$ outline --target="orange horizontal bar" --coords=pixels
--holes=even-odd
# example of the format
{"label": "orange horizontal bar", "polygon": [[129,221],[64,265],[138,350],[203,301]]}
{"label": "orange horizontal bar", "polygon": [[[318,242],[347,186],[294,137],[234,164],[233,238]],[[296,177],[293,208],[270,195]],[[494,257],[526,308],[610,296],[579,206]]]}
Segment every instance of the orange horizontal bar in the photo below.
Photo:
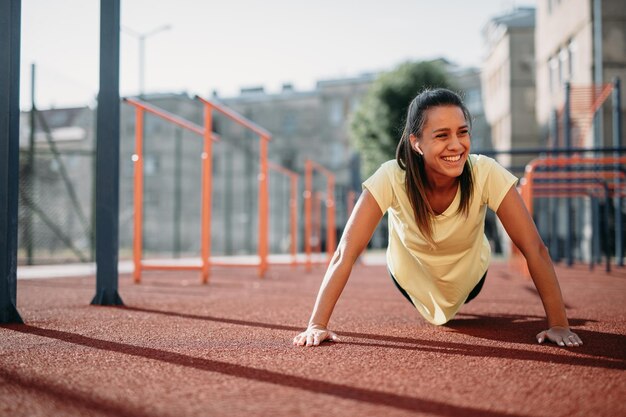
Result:
{"label": "orange horizontal bar", "polygon": [[[585,197],[606,198],[606,196],[598,191],[566,191],[568,190],[554,191],[538,190],[534,192],[533,198],[545,198],[578,197]],[[609,197],[622,197],[626,196],[626,192],[622,192],[618,193],[611,193]]]}
{"label": "orange horizontal bar", "polygon": [[177,270],[199,270],[203,269],[201,265],[166,265],[146,264],[141,263],[141,270]]}
{"label": "orange horizontal bar", "polygon": [[617,188],[626,188],[626,183],[612,182],[594,182],[576,181],[571,182],[545,182],[535,183],[531,186],[534,188],[551,188],[575,188],[577,187],[584,188],[596,187],[605,189],[605,187],[610,189]]}
{"label": "orange horizontal bar", "polygon": [[197,95],[196,94],[195,98],[205,104],[209,105],[224,115],[238,123],[246,127],[256,133],[260,136],[264,137],[269,140],[271,136],[270,132],[269,132],[252,121],[240,115],[234,111],[224,106],[213,101],[207,100]]}
{"label": "orange horizontal bar", "polygon": [[219,262],[211,261],[210,264],[211,266],[228,267],[257,267],[261,264],[259,262],[255,263],[237,263]]}
{"label": "orange horizontal bar", "polygon": [[603,171],[571,172],[565,172],[561,171],[557,172],[535,172],[533,175],[533,179],[539,178],[540,179],[610,179],[608,180],[615,179],[626,178],[626,172],[613,170],[609,171]]}
{"label": "orange horizontal bar", "polygon": [[311,164],[312,164],[314,168],[323,173],[328,177],[335,177],[335,174],[331,171],[327,169],[327,168],[312,160],[309,160]]}
{"label": "orange horizontal bar", "polygon": [[293,176],[298,177],[298,173],[295,172],[272,162],[268,160],[268,168],[272,169],[278,172],[287,176],[291,177]]}
{"label": "orange horizontal bar", "polygon": [[[142,109],[166,120],[201,136],[204,135],[204,130],[201,126],[197,125],[171,113],[150,104],[137,99],[129,98],[122,99],[129,104]],[[219,140],[214,136],[213,141]]]}
{"label": "orange horizontal bar", "polygon": [[533,171],[538,166],[569,166],[579,164],[611,165],[614,164],[626,164],[626,157],[606,157],[594,158],[573,156],[571,157],[561,157],[555,158],[551,157],[545,158],[540,158],[533,160],[526,165],[526,172]]}

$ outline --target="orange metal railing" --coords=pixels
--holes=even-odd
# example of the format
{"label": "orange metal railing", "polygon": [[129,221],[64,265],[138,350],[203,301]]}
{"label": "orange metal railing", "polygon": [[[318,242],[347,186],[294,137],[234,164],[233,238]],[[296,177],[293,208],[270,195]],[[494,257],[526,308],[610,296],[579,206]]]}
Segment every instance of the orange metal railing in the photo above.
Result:
{"label": "orange metal railing", "polygon": [[[133,259],[135,268],[133,276],[136,283],[140,283],[142,272],[148,270],[197,270],[201,272],[201,282],[207,284],[212,266],[237,267],[258,267],[259,275],[264,276],[270,262],[268,258],[269,253],[269,168],[290,178],[290,193],[291,265],[302,263],[297,261],[297,231],[298,225],[297,206],[298,184],[299,174],[268,161],[268,143],[272,136],[268,131],[223,105],[195,96],[203,104],[204,126],[199,126],[182,118],[157,107],[137,99],[125,98],[125,102],[135,107],[136,113],[135,153],[133,157],[134,164],[134,250]],[[150,113],[168,122],[201,136],[203,140],[202,160],[201,235],[201,264],[185,264],[147,263],[142,259],[143,249],[143,153],[144,119],[145,113]],[[221,140],[218,134],[213,133],[213,111],[218,112],[258,135],[260,139],[259,148],[260,171],[258,175],[259,187],[259,208],[258,263],[226,262],[219,262],[211,258],[211,211],[213,142]],[[327,183],[326,198],[327,218],[327,250],[329,262],[335,249],[335,208],[334,193],[335,175],[320,164],[307,159],[305,186],[305,243],[306,259],[304,263],[309,270],[313,262],[311,258],[312,198],[312,179],[314,170],[326,176]],[[319,229],[321,234],[321,215],[318,214]]]}
{"label": "orange metal railing", "polygon": [[[272,138],[269,132],[224,106],[196,97],[204,106],[204,127],[199,126],[173,114],[140,100],[129,98],[123,100],[136,108],[135,154],[133,155],[134,167],[134,251],[133,258],[135,267],[134,272],[134,282],[140,283],[142,271],[149,270],[200,270],[202,282],[207,284],[211,266],[259,266],[259,276],[264,275],[268,265],[268,180],[267,142]],[[170,264],[149,264],[142,261],[143,245],[142,237],[143,229],[143,131],[145,113],[150,113],[175,125],[195,133],[203,138],[202,165],[201,232],[201,265]],[[260,148],[259,199],[259,264],[215,262],[211,260],[211,206],[212,184],[212,142],[220,140],[220,136],[212,132],[214,109],[243,126],[258,134],[261,138]],[[276,170],[280,167],[275,165]]]}
{"label": "orange metal railing", "polygon": [[[533,215],[533,202],[535,198],[544,197],[602,197],[606,198],[626,195],[626,174],[623,167],[626,162],[626,157],[584,157],[576,155],[568,157],[555,157],[539,158],[532,161],[525,167],[525,175],[521,180],[518,188],[529,213]],[[512,250],[511,263],[519,270],[529,276],[528,269],[521,253],[513,243]],[[539,168],[546,168],[559,169],[560,171],[538,171]],[[551,181],[548,183],[535,183],[536,180]]]}
{"label": "orange metal railing", "polygon": [[[134,222],[133,255],[134,268],[133,277],[135,283],[140,283],[142,271],[147,270],[205,270],[205,265],[200,266],[194,265],[153,265],[144,263],[142,259],[143,249],[143,179],[144,175],[143,166],[144,113],[152,114],[177,126],[204,137],[206,150],[207,144],[219,140],[219,136],[215,134],[205,134],[205,129],[197,125],[166,111],[137,99],[125,98],[125,102],[135,107],[135,153],[132,158],[134,163]],[[205,249],[206,239],[201,242],[203,252]],[[203,153],[203,171],[206,159]]]}
{"label": "orange metal railing", "polygon": [[[520,193],[531,215],[533,214],[533,189],[535,185],[534,180],[540,178],[569,178],[570,175],[572,179],[582,178],[596,178],[601,179],[612,178],[618,180],[624,178],[623,171],[613,170],[599,171],[598,167],[605,166],[614,167],[618,165],[626,163],[626,157],[589,157],[573,156],[571,157],[552,157],[535,159],[528,164],[525,169],[525,175],[520,182]],[[586,171],[548,172],[536,173],[538,167],[555,167],[563,169],[574,167],[583,167]]]}
{"label": "orange metal railing", "polygon": [[[268,214],[268,143],[271,139],[271,135],[268,131],[230,109],[218,103],[196,96],[195,98],[204,105],[204,125],[205,137],[212,131],[213,110],[218,112],[258,135],[260,139],[259,153],[260,171],[258,176],[259,186],[259,194],[258,216],[259,220],[258,247],[259,262],[255,265],[234,262],[222,263],[211,261],[211,248],[209,243],[202,253],[203,264],[207,268],[203,268],[202,275],[203,282],[207,282],[211,265],[248,267],[257,265],[259,276],[263,277],[268,267]],[[202,157],[208,161],[206,174],[202,177],[206,179],[206,183],[203,187],[203,219],[207,218],[206,225],[203,220],[202,240],[210,240],[211,232],[210,227],[211,207],[208,201],[211,191],[212,182],[211,173],[212,150],[209,141],[205,139],[205,152]]]}
{"label": "orange metal railing", "polygon": [[311,239],[312,233],[313,181],[313,174],[315,170],[326,177],[327,186],[326,195],[326,206],[327,210],[326,225],[327,239],[326,237],[327,262],[330,262],[334,252],[336,244],[335,207],[334,193],[335,175],[323,166],[307,158],[305,165],[305,191],[304,195],[305,201],[305,247],[306,259],[305,264],[307,270],[311,270],[313,262],[311,257],[312,253]]}

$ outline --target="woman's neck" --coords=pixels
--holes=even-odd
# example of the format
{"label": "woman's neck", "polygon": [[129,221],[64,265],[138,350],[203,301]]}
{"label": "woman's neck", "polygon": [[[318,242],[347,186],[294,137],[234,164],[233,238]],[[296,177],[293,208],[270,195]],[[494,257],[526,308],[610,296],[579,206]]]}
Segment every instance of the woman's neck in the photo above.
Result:
{"label": "woman's neck", "polygon": [[459,182],[459,178],[442,177],[436,178],[429,176],[427,189],[432,193],[444,193],[453,189],[456,190],[458,187]]}

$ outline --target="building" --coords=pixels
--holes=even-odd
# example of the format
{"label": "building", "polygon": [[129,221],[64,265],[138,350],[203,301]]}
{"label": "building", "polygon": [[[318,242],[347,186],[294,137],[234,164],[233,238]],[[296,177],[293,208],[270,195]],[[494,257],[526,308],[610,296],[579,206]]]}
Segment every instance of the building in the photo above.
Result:
{"label": "building", "polygon": [[[306,159],[312,159],[336,174],[335,193],[336,221],[338,229],[347,221],[349,190],[360,191],[360,179],[358,167],[358,155],[349,141],[348,128],[350,117],[367,91],[375,78],[375,74],[365,74],[356,77],[318,81],[314,90],[306,91],[297,91],[289,84],[285,84],[279,93],[266,93],[262,87],[242,89],[240,96],[216,99],[262,126],[273,134],[269,149],[270,159],[279,164],[304,176]],[[324,194],[325,186],[325,177],[316,175],[314,188]],[[278,222],[280,218],[276,218],[272,223]],[[273,215],[281,216],[274,211]],[[323,231],[322,240],[326,236]]]}
{"label": "building", "polygon": [[[506,150],[533,147],[539,145],[537,124],[535,114],[535,70],[534,66],[535,34],[535,8],[518,8],[506,14],[490,19],[486,25],[483,32],[487,51],[482,70],[482,88],[485,114],[487,121],[491,127],[491,138],[495,150]],[[524,165],[535,156],[525,155],[512,157],[508,155],[501,155],[497,157],[500,163],[518,173],[523,172]]]}
{"label": "building", "polygon": [[491,134],[491,127],[487,122],[485,113],[481,80],[481,72],[479,68],[469,67],[461,67],[448,63],[445,67],[450,76],[454,81],[463,95],[463,99],[472,117],[472,128],[471,132],[472,148],[472,152],[493,149]]}
{"label": "building", "polygon": [[[540,140],[543,147],[563,147],[568,145],[585,148],[612,146],[614,142],[613,119],[614,110],[610,96],[602,96],[603,92],[609,91],[614,78],[626,79],[626,8],[622,0],[539,0],[537,4],[535,45],[536,51],[536,74],[537,86],[536,115],[540,130]],[[554,257],[562,257],[565,242],[571,242],[575,258],[588,261],[592,253],[600,254],[602,246],[605,253],[614,253],[611,247],[614,241],[615,221],[614,210],[607,216],[597,214],[605,203],[589,198],[568,200],[569,207],[565,207],[565,202],[552,199],[546,202],[547,208],[539,211],[542,215],[537,219],[541,229],[550,231],[548,241]],[[569,97],[571,121],[569,143],[564,138],[564,109],[566,101],[566,82],[569,87]],[[622,127],[626,121],[626,103],[622,97],[620,115]],[[598,231],[600,223],[614,226],[608,236]],[[593,102],[607,98],[594,114]],[[624,146],[623,138],[618,138],[618,144]],[[626,221],[626,215],[622,211],[621,215]]]}
{"label": "building", "polygon": [[[376,74],[364,74],[351,78],[320,80],[311,91],[299,91],[286,83],[279,92],[268,93],[261,87],[244,88],[236,97],[219,97],[216,93],[207,98],[231,108],[269,131],[273,135],[269,147],[270,160],[302,175],[308,157],[336,174],[335,194],[337,234],[347,221],[350,191],[361,191],[359,156],[348,139],[348,128],[352,114],[376,78]],[[31,257],[52,262],[61,260],[84,261],[92,257],[94,155],[95,145],[95,111],[86,107],[75,109],[53,109],[40,112],[34,144],[36,159],[37,181],[30,186],[34,194],[40,197],[44,210],[22,204],[20,226],[21,261]],[[200,251],[201,168],[203,148],[202,139],[198,134],[178,127],[146,111],[144,115],[143,249],[145,258],[196,257]],[[213,129],[222,137],[213,147],[212,228],[212,255],[256,254],[257,250],[259,143],[257,136],[214,111]],[[135,108],[127,103],[121,103],[120,180],[120,259],[132,256],[134,215],[133,188],[136,123]],[[286,253],[290,245],[288,180],[270,169],[270,253]],[[448,70],[464,93],[474,119],[474,147],[482,149],[487,135],[480,98],[480,84],[476,69],[465,69],[448,64]],[[143,100],[203,128],[203,106],[186,93],[144,94]],[[314,181],[321,224],[320,245],[324,247],[326,238],[324,200],[325,178],[319,174]],[[22,113],[21,161],[28,179],[29,113]],[[386,245],[386,232],[382,226],[375,235],[372,245],[377,248]],[[300,194],[299,250],[303,250],[303,208]],[[51,219],[43,219],[36,213],[50,213]],[[29,247],[36,252],[28,256]]]}
{"label": "building", "polygon": [[[611,107],[607,102],[603,107],[595,132],[592,126],[593,113],[589,109],[594,98],[592,86],[595,84],[600,89],[602,84],[611,83],[616,76],[626,81],[626,8],[622,0],[539,0],[537,4],[536,47],[536,76],[537,84],[536,117],[540,128],[542,144],[554,146],[564,145],[562,134],[551,133],[556,118],[562,123],[562,114],[565,101],[565,83],[568,82],[583,102],[584,109],[573,106],[573,129],[572,146],[583,147],[605,146],[612,144],[611,117]],[[622,99],[622,126],[625,119],[625,101]]]}

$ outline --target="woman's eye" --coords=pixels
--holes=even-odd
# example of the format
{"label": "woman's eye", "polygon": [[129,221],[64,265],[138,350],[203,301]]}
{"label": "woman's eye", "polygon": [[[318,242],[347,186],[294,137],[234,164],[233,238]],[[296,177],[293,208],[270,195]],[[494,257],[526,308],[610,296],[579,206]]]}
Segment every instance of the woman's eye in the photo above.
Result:
{"label": "woman's eye", "polygon": [[444,138],[448,135],[444,134],[439,134],[435,136],[438,138]]}
{"label": "woman's eye", "polygon": [[465,131],[461,131],[459,134],[464,136],[465,135],[466,135],[470,132],[467,130],[463,130]]}

